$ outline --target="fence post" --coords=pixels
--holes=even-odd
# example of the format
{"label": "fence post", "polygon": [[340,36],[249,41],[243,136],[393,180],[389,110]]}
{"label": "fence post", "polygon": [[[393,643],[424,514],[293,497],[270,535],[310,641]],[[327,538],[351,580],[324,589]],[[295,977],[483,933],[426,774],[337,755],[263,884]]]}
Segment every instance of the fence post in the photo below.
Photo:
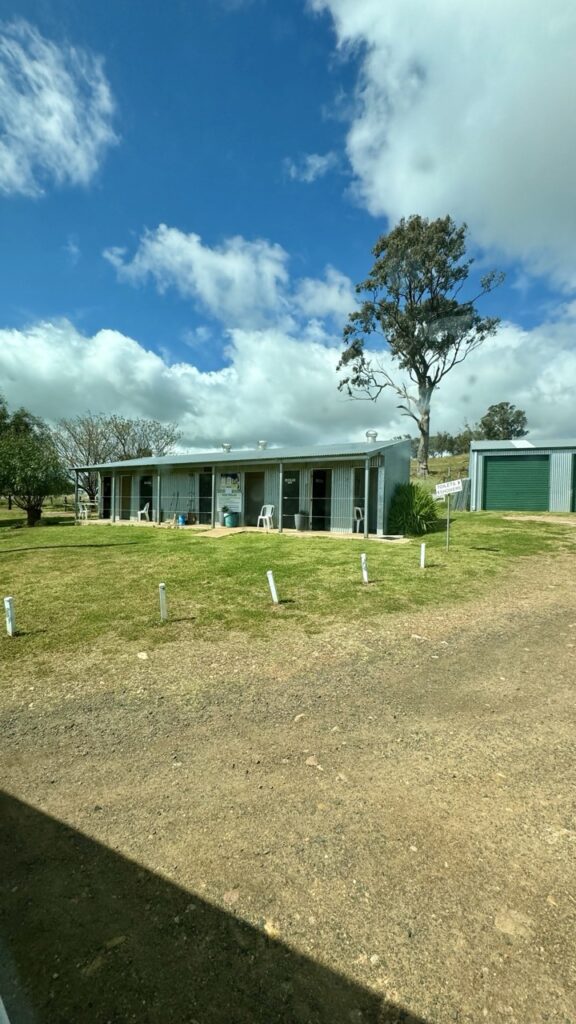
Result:
{"label": "fence post", "polygon": [[6,618],[6,628],[9,636],[14,636],[16,632],[14,604],[13,599],[10,595],[4,598],[4,603]]}
{"label": "fence post", "polygon": [[278,596],[272,570],[268,570],[266,575],[267,575],[269,585],[272,598],[274,604],[279,604]]}
{"label": "fence post", "polygon": [[426,544],[421,542],[420,551],[420,568],[423,569],[425,568],[426,556]]}
{"label": "fence post", "polygon": [[160,615],[162,621],[167,621],[168,617],[168,613],[166,591],[166,585],[160,582],[159,587]]}
{"label": "fence post", "polygon": [[368,584],[369,582],[367,563],[367,557],[365,553],[362,553],[360,557],[361,561],[361,569],[362,573],[363,583]]}

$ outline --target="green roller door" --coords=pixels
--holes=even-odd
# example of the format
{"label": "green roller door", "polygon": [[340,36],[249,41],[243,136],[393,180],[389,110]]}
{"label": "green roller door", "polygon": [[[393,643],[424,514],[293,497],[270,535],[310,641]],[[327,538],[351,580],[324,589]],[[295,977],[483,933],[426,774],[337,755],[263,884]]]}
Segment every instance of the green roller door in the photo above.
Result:
{"label": "green roller door", "polygon": [[549,510],[549,455],[524,455],[522,456],[485,456],[484,461],[484,498],[483,507],[487,510],[504,510],[545,511]]}
{"label": "green roller door", "polygon": [[572,511],[576,513],[576,454],[573,458],[572,486]]}

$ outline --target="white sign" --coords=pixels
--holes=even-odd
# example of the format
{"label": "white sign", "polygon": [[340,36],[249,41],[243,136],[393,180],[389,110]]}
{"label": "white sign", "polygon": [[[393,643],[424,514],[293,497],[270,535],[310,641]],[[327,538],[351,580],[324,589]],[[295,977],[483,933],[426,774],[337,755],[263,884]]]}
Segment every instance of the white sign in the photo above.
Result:
{"label": "white sign", "polygon": [[457,480],[448,481],[444,483],[437,484],[435,492],[436,497],[441,497],[453,493],[461,492],[463,489],[462,479],[455,479]]}

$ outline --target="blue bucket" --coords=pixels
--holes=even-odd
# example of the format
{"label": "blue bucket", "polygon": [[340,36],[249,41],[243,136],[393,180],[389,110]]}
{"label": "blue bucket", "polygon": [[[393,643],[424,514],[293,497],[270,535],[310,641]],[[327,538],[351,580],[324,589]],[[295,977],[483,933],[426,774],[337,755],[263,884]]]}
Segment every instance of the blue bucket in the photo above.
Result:
{"label": "blue bucket", "polygon": [[186,523],[186,516],[182,514],[178,515],[178,525],[183,527]]}

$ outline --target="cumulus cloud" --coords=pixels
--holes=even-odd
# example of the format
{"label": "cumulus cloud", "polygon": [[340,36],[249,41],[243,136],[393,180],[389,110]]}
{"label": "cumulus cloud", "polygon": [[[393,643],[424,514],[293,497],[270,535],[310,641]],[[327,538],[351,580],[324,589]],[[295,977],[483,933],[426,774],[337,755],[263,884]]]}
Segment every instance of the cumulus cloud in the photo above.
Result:
{"label": "cumulus cloud", "polygon": [[262,436],[277,444],[362,438],[365,429],[381,422],[388,408],[392,419],[397,419],[392,402],[375,407],[348,401],[336,391],[338,350],[317,323],[291,336],[279,327],[265,330],[233,330],[227,338],[228,365],[217,371],[202,372],[191,362],[170,363],[119,332],[106,330],[89,337],[81,334],[70,322],[39,323],[24,331],[0,330],[0,378],[10,405],[23,404],[53,422],[65,413],[68,417],[87,411],[117,412],[129,416],[155,417],[167,421],[177,420],[184,432],[184,444],[205,450],[226,439],[237,445],[251,446]]}
{"label": "cumulus cloud", "polygon": [[144,233],[132,258],[121,248],[108,248],[103,255],[115,268],[120,280],[135,285],[143,284],[150,278],[162,293],[173,287],[183,296],[194,300],[199,307],[230,328],[259,328],[265,325],[291,324],[295,317],[333,317],[342,322],[355,305],[355,293],[349,278],[331,266],[327,266],[324,278],[303,278],[292,283],[288,271],[288,254],[280,245],[261,239],[251,241],[239,236],[226,239],[217,247],[206,246],[198,234],[187,234],[176,228],[159,225],[157,229]]}
{"label": "cumulus cloud", "polygon": [[0,23],[0,193],[39,196],[47,181],[63,184],[86,185],[94,177],[109,147],[119,141],[112,126],[115,106],[110,87],[105,76],[101,59],[81,49],[65,45],[59,46],[44,37],[29,23],[21,20],[9,23]]}
{"label": "cumulus cloud", "polygon": [[416,212],[433,217],[448,213],[469,223],[476,242],[523,261],[532,272],[545,273],[564,286],[576,286],[576,208],[573,197],[576,162],[573,103],[576,86],[576,7],[565,0],[550,0],[546,5],[532,0],[511,0],[497,6],[484,0],[445,0],[435,3],[420,0],[308,0],[311,8],[331,14],[340,48],[352,52],[359,61],[359,76],[347,144],[358,199],[375,215],[385,215],[393,221]]}
{"label": "cumulus cloud", "polygon": [[357,299],[351,279],[330,265],[326,269],[324,279],[308,278],[300,279],[297,283],[294,295],[294,303],[297,309],[305,315],[312,317],[332,317],[344,324],[349,314],[353,311],[357,304]]}
{"label": "cumulus cloud", "polygon": [[272,314],[276,319],[282,309],[284,288],[288,285],[287,254],[281,246],[264,240],[249,241],[239,236],[230,238],[214,248],[204,245],[200,236],[161,224],[155,230],[146,232],[140,240],[136,253],[130,258],[123,248],[110,248],[103,254],[117,270],[119,279],[136,285],[152,279],[162,293],[173,286],[185,297],[191,298],[221,321],[239,326],[249,324],[253,326],[265,322]]}
{"label": "cumulus cloud", "polygon": [[325,176],[338,165],[338,158],[336,153],[331,151],[323,155],[319,154],[308,154],[297,161],[288,158],[284,161],[284,165],[286,172],[291,179],[309,184]]}
{"label": "cumulus cloud", "polygon": [[[386,390],[377,404],[348,400],[336,391],[339,344],[317,321],[295,332],[278,326],[264,330],[236,328],[227,334],[227,365],[217,371],[201,371],[191,362],[171,362],[117,331],[103,330],[90,337],[81,334],[70,322],[39,323],[26,330],[0,330],[0,378],[10,405],[22,404],[51,421],[90,410],[178,421],[184,433],[184,446],[207,450],[226,438],[236,446],[252,446],[260,436],[278,445],[362,440],[366,429],[374,426],[383,438],[416,432],[412,421],[400,414],[394,394]],[[493,402],[510,401],[527,412],[532,437],[555,438],[573,436],[576,384],[566,387],[566,381],[576,381],[576,356],[572,343],[576,326],[576,306],[566,306],[555,320],[528,332],[510,324],[447,377],[433,399],[432,430],[458,431],[466,420],[474,423]],[[378,354],[387,369],[393,369],[388,354]]]}

